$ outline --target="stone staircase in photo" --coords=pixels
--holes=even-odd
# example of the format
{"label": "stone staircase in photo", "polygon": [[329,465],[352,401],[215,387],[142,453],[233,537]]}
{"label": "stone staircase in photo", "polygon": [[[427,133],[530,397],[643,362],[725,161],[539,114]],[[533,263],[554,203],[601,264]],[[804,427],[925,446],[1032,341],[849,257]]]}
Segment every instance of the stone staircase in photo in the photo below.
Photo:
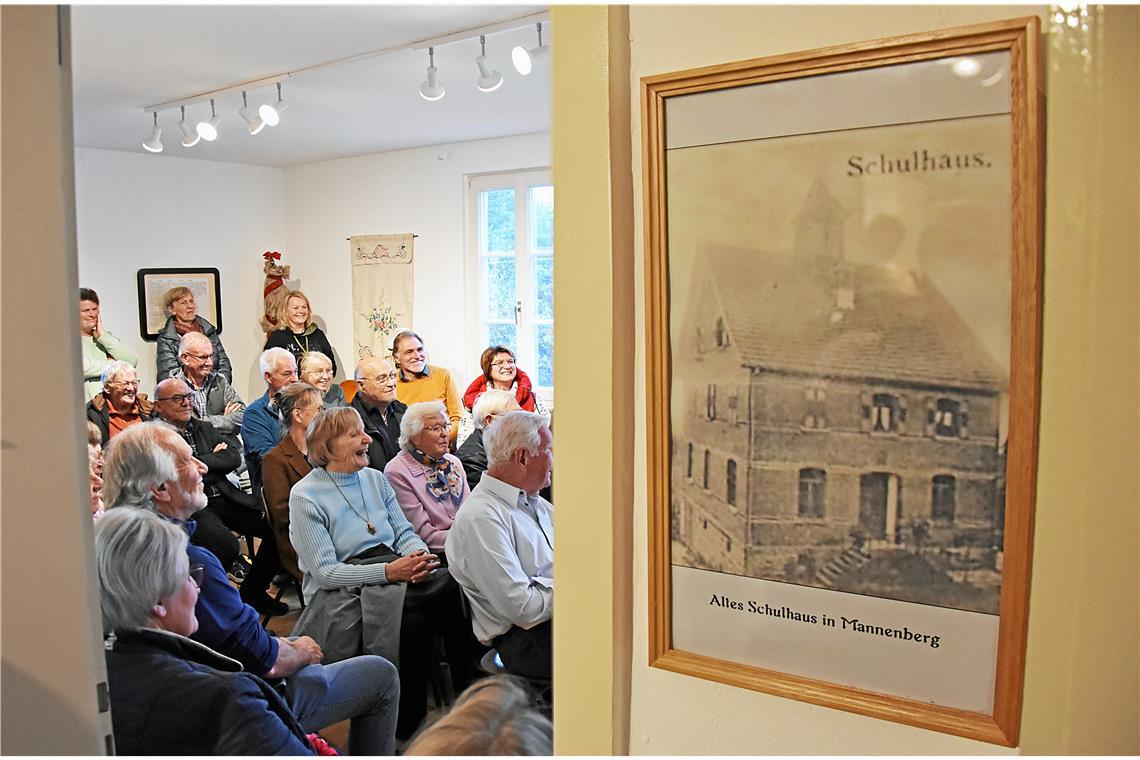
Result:
{"label": "stone staircase in photo", "polygon": [[825,588],[831,588],[839,578],[864,566],[871,560],[871,554],[865,550],[854,547],[850,547],[841,554],[830,561],[816,573],[816,581]]}

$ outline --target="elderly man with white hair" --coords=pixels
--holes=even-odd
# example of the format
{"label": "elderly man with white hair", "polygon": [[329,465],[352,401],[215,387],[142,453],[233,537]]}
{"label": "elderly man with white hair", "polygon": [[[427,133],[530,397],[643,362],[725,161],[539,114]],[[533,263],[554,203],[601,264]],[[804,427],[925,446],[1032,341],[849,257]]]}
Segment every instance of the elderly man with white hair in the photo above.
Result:
{"label": "elderly man with white hair", "polygon": [[[199,595],[193,610],[199,627],[189,637],[238,662],[247,671],[267,680],[284,679],[283,691],[298,722],[309,733],[350,718],[349,753],[388,756],[394,753],[395,722],[400,690],[396,667],[380,656],[353,657],[329,666],[321,666],[322,648],[309,637],[286,639],[273,636],[260,625],[258,614],[240,598],[217,558],[210,552],[192,544],[186,549],[191,564],[203,567]],[[193,456],[190,445],[171,427],[158,421],[136,426],[116,437],[108,448],[104,464],[104,497],[109,510],[145,507],[193,535],[197,525],[191,517],[207,503],[202,477],[207,468]]]}
{"label": "elderly man with white hair", "polygon": [[105,367],[101,378],[102,390],[89,401],[86,408],[87,419],[98,427],[105,447],[109,439],[131,426],[149,419],[153,412],[153,405],[139,389],[140,384],[134,366],[125,361],[117,360],[111,362]]}
{"label": "elderly man with white hair", "polygon": [[475,430],[467,437],[459,448],[456,455],[462,464],[470,487],[475,488],[487,468],[487,458],[483,440],[483,434],[486,427],[501,414],[521,409],[515,393],[509,390],[492,389],[481,394],[473,406],[472,414],[474,418]]}
{"label": "elderly man with white hair", "polygon": [[209,423],[217,432],[225,436],[237,436],[240,432],[245,409],[245,405],[224,374],[215,369],[214,345],[203,332],[189,332],[182,337],[178,347],[178,358],[179,368],[171,377],[186,382],[192,394],[193,417]]}
{"label": "elderly man with white hair", "polygon": [[259,358],[259,366],[267,386],[267,392],[248,406],[245,411],[241,427],[245,458],[250,477],[255,489],[260,487],[260,460],[279,443],[282,437],[282,420],[273,398],[275,394],[298,380],[296,358],[285,348],[274,347],[263,351]]}
{"label": "elderly man with white hair", "polygon": [[456,516],[445,544],[450,570],[470,602],[473,632],[482,643],[496,647],[508,672],[530,678],[551,679],[551,639],[553,596],[553,506],[537,493],[551,482],[553,460],[551,435],[546,417],[521,410],[503,414],[483,432],[489,467]]}

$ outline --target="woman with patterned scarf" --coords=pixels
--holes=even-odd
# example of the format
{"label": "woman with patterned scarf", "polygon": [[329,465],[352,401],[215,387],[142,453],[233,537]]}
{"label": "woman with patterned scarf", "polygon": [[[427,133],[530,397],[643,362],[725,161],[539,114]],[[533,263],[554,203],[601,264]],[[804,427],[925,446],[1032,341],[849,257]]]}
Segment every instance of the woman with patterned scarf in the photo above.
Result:
{"label": "woman with patterned scarf", "polygon": [[448,434],[450,426],[444,404],[438,400],[411,404],[401,420],[399,444],[401,452],[386,465],[384,473],[394,490],[404,514],[431,551],[438,556],[442,564],[446,564],[443,550],[449,529],[459,508],[470,492],[462,464],[456,457],[448,452]]}

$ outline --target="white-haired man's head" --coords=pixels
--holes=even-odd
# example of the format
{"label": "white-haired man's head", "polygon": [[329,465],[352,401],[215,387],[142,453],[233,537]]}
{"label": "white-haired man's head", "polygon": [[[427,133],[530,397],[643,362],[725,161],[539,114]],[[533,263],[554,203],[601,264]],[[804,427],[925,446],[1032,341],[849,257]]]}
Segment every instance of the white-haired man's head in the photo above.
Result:
{"label": "white-haired man's head", "polygon": [[259,366],[269,390],[270,397],[290,384],[298,381],[297,365],[295,357],[286,348],[274,347],[266,350],[259,356]]}
{"label": "white-haired man's head", "polygon": [[172,518],[184,520],[207,505],[202,478],[206,471],[205,466],[193,456],[191,448],[171,426],[157,420],[131,426],[111,439],[106,449],[103,467],[103,497],[107,509],[124,506],[146,507]]}
{"label": "white-haired man's head", "polygon": [[472,414],[476,428],[481,429],[486,428],[499,414],[522,409],[518,403],[515,392],[508,390],[491,389],[486,391],[478,397],[472,409]]}
{"label": "white-haired man's head", "polygon": [[527,493],[535,493],[550,484],[553,464],[552,439],[547,417],[531,412],[519,410],[504,413],[483,431],[483,441],[488,463],[487,474],[522,490]]}

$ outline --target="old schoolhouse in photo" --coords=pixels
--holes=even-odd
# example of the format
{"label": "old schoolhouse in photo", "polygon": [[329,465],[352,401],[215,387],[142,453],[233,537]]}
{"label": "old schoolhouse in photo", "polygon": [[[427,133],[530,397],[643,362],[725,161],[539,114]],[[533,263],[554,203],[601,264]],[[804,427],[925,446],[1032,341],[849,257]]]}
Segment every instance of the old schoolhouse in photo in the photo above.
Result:
{"label": "old schoolhouse in photo", "polygon": [[[924,571],[951,584],[964,580],[999,585],[1004,461],[1000,454],[999,413],[1008,380],[973,332],[925,276],[886,265],[850,262],[844,257],[843,210],[818,180],[796,219],[794,252],[782,254],[712,243],[701,245],[694,267],[688,310],[673,336],[675,389],[684,395],[674,402],[672,537],[683,545],[674,561],[729,573],[877,594],[878,589],[859,587],[859,571],[876,553],[921,556]],[[997,599],[995,592],[984,602],[964,605],[986,611]],[[958,603],[920,595],[911,601]]]}

